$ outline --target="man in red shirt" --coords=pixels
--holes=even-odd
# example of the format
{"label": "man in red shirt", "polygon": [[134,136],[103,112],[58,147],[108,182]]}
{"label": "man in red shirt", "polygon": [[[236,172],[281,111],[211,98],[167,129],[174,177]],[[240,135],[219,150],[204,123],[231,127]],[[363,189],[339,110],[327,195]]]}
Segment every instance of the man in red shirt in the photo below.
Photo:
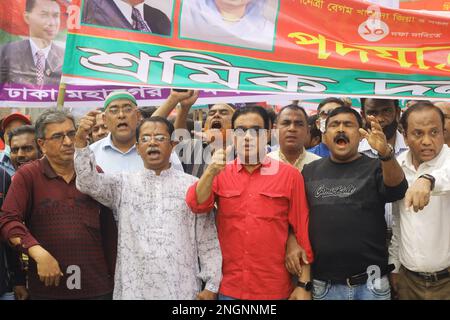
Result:
{"label": "man in red shirt", "polygon": [[269,120],[267,112],[261,107],[254,106],[244,108],[235,112],[232,118],[232,127],[234,131],[234,144],[238,156],[233,162],[226,164],[226,156],[232,151],[230,146],[226,150],[220,149],[213,155],[212,162],[207,168],[199,181],[188,189],[186,201],[192,211],[197,213],[208,212],[217,204],[218,209],[217,220],[218,234],[223,256],[223,278],[220,289],[219,299],[286,299],[291,296],[302,299],[311,299],[309,266],[304,265],[298,287],[294,291],[290,275],[285,268],[284,259],[289,226],[291,225],[298,240],[306,250],[309,262],[314,261],[308,235],[308,210],[303,179],[299,171],[288,165],[266,157],[265,147]]}

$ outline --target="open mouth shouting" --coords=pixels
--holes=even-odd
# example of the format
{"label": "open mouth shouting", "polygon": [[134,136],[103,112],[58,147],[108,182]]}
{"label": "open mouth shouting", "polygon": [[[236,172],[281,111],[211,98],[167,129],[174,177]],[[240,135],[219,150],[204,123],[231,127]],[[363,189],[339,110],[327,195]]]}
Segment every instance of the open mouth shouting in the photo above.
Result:
{"label": "open mouth shouting", "polygon": [[211,129],[220,129],[222,128],[222,124],[220,120],[216,119],[214,120],[212,120],[211,123]]}
{"label": "open mouth shouting", "polygon": [[125,122],[121,122],[117,125],[117,129],[120,130],[127,130],[129,127],[127,123]]}
{"label": "open mouth shouting", "polygon": [[350,141],[346,134],[344,133],[339,133],[335,136],[334,141],[334,143],[338,145],[340,147],[344,147],[348,145]]}
{"label": "open mouth shouting", "polygon": [[149,147],[146,151],[147,154],[151,160],[155,160],[159,159],[159,158],[161,154],[160,150],[156,147]]}

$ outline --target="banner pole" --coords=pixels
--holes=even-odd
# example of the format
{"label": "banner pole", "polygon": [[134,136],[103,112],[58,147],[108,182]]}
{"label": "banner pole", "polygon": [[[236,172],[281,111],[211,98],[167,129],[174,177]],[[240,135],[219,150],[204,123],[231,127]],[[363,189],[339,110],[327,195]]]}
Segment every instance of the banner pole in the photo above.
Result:
{"label": "banner pole", "polygon": [[58,110],[62,110],[64,106],[65,95],[66,89],[66,84],[62,82],[61,82],[59,86],[59,88],[57,100],[57,108]]}

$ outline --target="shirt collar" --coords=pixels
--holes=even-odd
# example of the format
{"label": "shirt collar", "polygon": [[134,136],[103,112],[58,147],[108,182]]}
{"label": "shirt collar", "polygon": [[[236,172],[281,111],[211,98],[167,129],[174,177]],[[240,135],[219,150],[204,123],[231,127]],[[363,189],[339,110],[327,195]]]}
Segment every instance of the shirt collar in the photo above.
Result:
{"label": "shirt collar", "polygon": [[[271,165],[272,161],[272,159],[266,155],[265,157],[258,167],[257,170],[259,170],[262,168],[268,167]],[[244,166],[238,156],[233,162],[233,165],[235,165],[238,173],[239,172],[244,168]]]}
{"label": "shirt collar", "polygon": [[[294,163],[295,168],[296,167],[304,160],[306,156],[306,151],[304,147],[303,150],[299,157],[298,157]],[[280,160],[281,160],[286,163],[290,163],[287,159],[285,155],[282,152],[280,148],[278,151]]]}
{"label": "shirt collar", "polygon": [[[39,161],[40,161],[42,165],[42,172],[47,178],[51,179],[55,179],[60,177],[54,170],[51,165],[46,156],[45,156],[38,160]],[[71,181],[71,182],[75,180],[76,178],[76,173],[74,173],[73,177]]]}
{"label": "shirt collar", "polygon": [[45,59],[47,59],[51,48],[51,44],[45,48],[44,49],[40,49],[32,39],[31,37],[29,38],[31,49],[31,50],[34,62],[36,65],[36,54],[38,51],[42,51],[44,53]]}
{"label": "shirt collar", "polygon": [[[113,0],[119,9],[130,24],[133,26],[134,22],[132,18],[132,6],[122,0]],[[133,7],[135,7],[138,11],[139,11],[142,17],[144,17],[144,2],[143,2]]]}
{"label": "shirt collar", "polygon": [[444,144],[443,148],[442,148],[440,153],[433,159],[429,161],[421,163],[416,171],[412,161],[412,153],[409,149],[404,156],[400,158],[400,163],[402,167],[405,167],[415,172],[417,171],[417,172],[424,168],[425,167],[435,167],[440,159],[440,158],[444,156],[445,151],[448,146]]}
{"label": "shirt collar", "polygon": [[123,152],[120,150],[113,144],[111,132],[110,134],[109,132],[108,136],[101,140],[102,142],[102,149],[106,150],[107,149],[111,149],[122,154],[127,154],[134,150],[136,147],[135,143],[128,151],[124,152]]}

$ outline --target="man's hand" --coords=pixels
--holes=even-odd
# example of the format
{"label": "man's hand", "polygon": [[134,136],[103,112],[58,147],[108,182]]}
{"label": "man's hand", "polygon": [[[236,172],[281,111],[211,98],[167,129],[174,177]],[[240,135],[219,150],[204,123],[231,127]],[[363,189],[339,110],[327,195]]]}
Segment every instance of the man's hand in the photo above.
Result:
{"label": "man's hand", "polygon": [[75,138],[75,147],[78,148],[83,148],[87,146],[88,139],[93,127],[95,126],[96,121],[96,117],[97,115],[102,113],[101,111],[97,110],[93,110],[88,113],[80,120],[77,132]]}
{"label": "man's hand", "polygon": [[208,166],[206,170],[211,172],[214,176],[216,176],[226,167],[226,163],[227,159],[231,152],[233,147],[232,146],[228,146],[225,150],[223,149],[219,149],[215,152],[214,153],[211,160],[211,164]]}
{"label": "man's hand", "polygon": [[389,278],[391,287],[392,295],[393,300],[398,300],[398,280],[399,274],[397,273],[390,273]]}
{"label": "man's hand", "polygon": [[297,242],[295,235],[291,233],[289,233],[286,249],[285,262],[286,269],[292,274],[300,277],[302,272],[301,259],[304,264],[308,264],[306,252]]}
{"label": "man's hand", "polygon": [[427,179],[423,178],[419,178],[409,187],[405,195],[405,206],[408,210],[408,208],[413,207],[414,212],[417,212],[427,206],[429,202],[431,194],[431,181]]}
{"label": "man's hand", "polygon": [[205,289],[206,290],[201,291],[197,296],[197,300],[217,300],[217,294]]}
{"label": "man's hand", "polygon": [[[189,95],[187,97],[180,101],[181,108],[187,110],[188,112],[192,105],[194,105],[197,100],[199,96],[199,91],[197,90],[188,90],[188,92],[185,92]],[[178,94],[181,92],[175,92]],[[183,92],[180,93],[183,94]]]}
{"label": "man's hand", "polygon": [[13,290],[14,290],[14,292],[16,300],[26,300],[29,298],[29,294],[27,289],[26,286],[15,286]]}
{"label": "man's hand", "polygon": [[37,265],[37,271],[40,281],[44,282],[46,286],[58,286],[60,282],[60,278],[63,274],[56,259],[47,251],[38,245],[32,247],[28,250],[30,257],[36,261]]}
{"label": "man's hand", "polygon": [[365,130],[361,128],[358,130],[361,134],[368,142],[371,147],[376,150],[381,157],[385,157],[389,155],[390,151],[385,134],[384,133],[381,126],[378,121],[374,116],[369,116],[366,118],[370,121],[371,129]]}
{"label": "man's hand", "polygon": [[291,294],[288,300],[310,300],[312,299],[310,291],[306,291],[305,289],[300,287],[296,287]]}

